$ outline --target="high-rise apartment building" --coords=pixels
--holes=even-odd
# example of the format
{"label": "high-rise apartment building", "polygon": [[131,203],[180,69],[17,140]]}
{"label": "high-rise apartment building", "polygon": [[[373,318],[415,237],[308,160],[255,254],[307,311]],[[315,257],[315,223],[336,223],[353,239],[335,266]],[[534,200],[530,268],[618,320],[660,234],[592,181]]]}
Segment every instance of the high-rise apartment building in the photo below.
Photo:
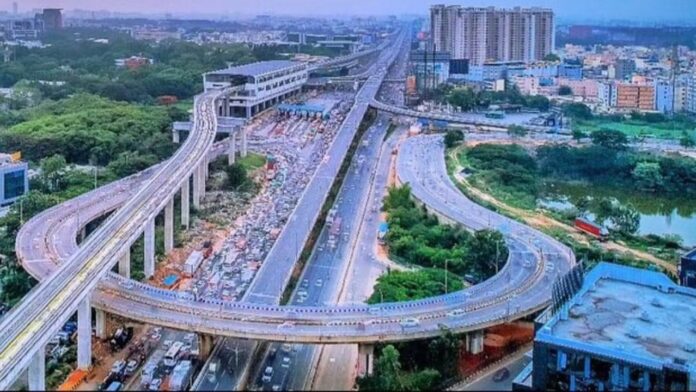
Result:
{"label": "high-rise apartment building", "polygon": [[54,30],[58,30],[63,28],[63,24],[62,9],[52,8],[43,9],[42,17],[44,25],[44,29],[48,31]]}
{"label": "high-rise apartment building", "polygon": [[491,61],[523,61],[527,62],[539,60],[554,50],[554,15],[552,10],[540,8],[529,8],[497,9],[493,7],[481,8],[455,6],[435,5],[431,7],[431,18],[432,40],[438,51],[450,52],[453,59],[468,59],[472,65],[479,65]]}

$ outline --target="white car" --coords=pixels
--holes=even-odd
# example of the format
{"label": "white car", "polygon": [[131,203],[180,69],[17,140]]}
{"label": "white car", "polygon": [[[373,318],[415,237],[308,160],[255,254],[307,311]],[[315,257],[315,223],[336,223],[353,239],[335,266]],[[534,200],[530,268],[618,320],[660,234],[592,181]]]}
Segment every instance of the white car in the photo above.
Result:
{"label": "white car", "polygon": [[285,368],[289,368],[291,361],[289,357],[287,356],[285,356],[282,361],[282,362],[281,366]]}
{"label": "white car", "polygon": [[294,323],[289,321],[286,321],[278,326],[278,329],[289,329],[294,327]]}
{"label": "white car", "polygon": [[402,327],[412,328],[413,327],[417,327],[420,323],[419,319],[415,318],[409,318],[404,320],[400,323]]}
{"label": "white car", "polygon": [[464,309],[455,309],[455,310],[448,312],[447,315],[449,317],[458,317],[463,315],[466,313]]}

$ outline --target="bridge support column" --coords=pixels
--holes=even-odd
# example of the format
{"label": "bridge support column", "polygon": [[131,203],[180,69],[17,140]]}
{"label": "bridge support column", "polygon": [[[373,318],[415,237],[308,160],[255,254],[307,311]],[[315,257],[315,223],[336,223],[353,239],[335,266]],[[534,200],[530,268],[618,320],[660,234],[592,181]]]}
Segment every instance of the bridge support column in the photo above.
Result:
{"label": "bridge support column", "polygon": [[189,228],[190,220],[190,179],[187,177],[182,186],[181,191],[181,225],[187,229]]}
{"label": "bridge support column", "polygon": [[91,366],[92,359],[91,336],[91,308],[89,298],[88,296],[78,305],[77,312],[78,325],[77,334],[77,366],[79,369],[86,370]]}
{"label": "bridge support column", "polygon": [[146,280],[154,275],[155,259],[155,220],[153,217],[146,225],[144,232],[144,273]]}
{"label": "bridge support column", "polygon": [[246,128],[242,128],[241,133],[241,147],[240,156],[242,157],[246,157],[247,155],[247,132]]}
{"label": "bridge support column", "polygon": [[359,344],[358,349],[359,350],[358,357],[358,375],[363,376],[372,375],[373,371],[374,351],[374,344]]}
{"label": "bridge support column", "polygon": [[106,313],[102,310],[95,308],[95,324],[96,334],[97,338],[102,339],[106,339]]}
{"label": "bridge support column", "polygon": [[28,370],[28,389],[31,391],[41,391],[46,390],[45,381],[45,347],[41,347],[33,357],[29,365]]}
{"label": "bridge support column", "polygon": [[478,354],[483,351],[484,345],[485,331],[482,330],[470,332],[465,335],[465,347],[467,352],[471,354]]}
{"label": "bridge support column", "polygon": [[230,140],[228,146],[228,165],[232,166],[235,162],[236,148],[236,133],[234,130],[230,135]]}
{"label": "bridge support column", "polygon": [[200,188],[200,195],[202,201],[205,196],[206,192],[206,179],[207,165],[207,161],[204,160],[199,168],[200,184],[199,182]]}
{"label": "bridge support column", "polygon": [[201,187],[200,184],[201,180],[199,170],[197,167],[192,173],[193,185],[193,204],[194,208],[199,209],[201,202],[201,195],[200,191]]}
{"label": "bridge support column", "polygon": [[205,361],[209,356],[214,346],[214,336],[211,335],[199,334],[198,345],[199,343],[199,351],[201,359]]}
{"label": "bridge support column", "polygon": [[178,144],[180,143],[180,135],[178,130],[174,129],[172,131],[172,139],[173,143]]}
{"label": "bridge support column", "polygon": [[164,234],[164,245],[165,253],[169,253],[174,247],[174,201],[173,196],[168,202],[165,208]]}
{"label": "bridge support column", "polygon": [[118,270],[120,275],[127,278],[130,278],[130,247],[128,247],[128,248],[124,254],[120,257],[118,265]]}

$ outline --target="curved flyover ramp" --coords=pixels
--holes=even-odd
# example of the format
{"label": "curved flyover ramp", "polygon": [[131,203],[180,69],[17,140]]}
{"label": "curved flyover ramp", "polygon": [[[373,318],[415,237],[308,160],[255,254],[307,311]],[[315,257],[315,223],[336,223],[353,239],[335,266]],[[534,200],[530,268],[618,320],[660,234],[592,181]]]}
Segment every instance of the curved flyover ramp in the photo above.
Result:
{"label": "curved flyover ramp", "polygon": [[[462,195],[447,176],[441,136],[422,136],[407,140],[403,145],[397,161],[397,170],[400,181],[411,185],[414,197],[427,205],[431,210],[447,220],[461,224],[473,230],[494,227],[503,231],[510,250],[508,262],[496,276],[464,291],[417,301],[370,306],[360,305],[325,307],[286,307],[210,300],[198,301],[186,294],[156,288],[129,280],[115,274],[107,274],[92,298],[92,304],[106,311],[153,324],[211,334],[269,340],[315,343],[341,343],[409,340],[439,335],[440,325],[458,332],[475,330],[527,315],[545,307],[550,299],[550,288],[554,280],[572,266],[574,258],[570,250],[546,235],[480,207]],[[54,261],[64,260],[66,252],[74,251],[78,246],[74,243],[78,229],[76,213],[79,205],[91,209],[88,199],[77,203],[73,200],[64,204],[60,221],[74,223],[55,226],[59,232],[44,229],[45,236],[37,240],[47,246],[36,247],[35,262],[24,264],[39,278],[58,268]],[[144,181],[146,172],[123,181]],[[406,319],[418,319],[418,325],[405,327]],[[97,206],[101,193],[95,190],[92,201]],[[53,240],[71,238],[69,247]],[[22,237],[22,244],[31,237]],[[18,243],[18,251],[25,247]],[[125,185],[114,185],[117,190]]]}

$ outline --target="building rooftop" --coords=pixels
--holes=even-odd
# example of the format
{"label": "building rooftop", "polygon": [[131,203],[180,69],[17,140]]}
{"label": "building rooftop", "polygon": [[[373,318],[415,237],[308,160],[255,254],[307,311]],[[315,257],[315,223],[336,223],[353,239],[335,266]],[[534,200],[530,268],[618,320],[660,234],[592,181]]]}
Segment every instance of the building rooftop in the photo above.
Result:
{"label": "building rooftop", "polygon": [[606,263],[602,263],[587,274],[582,287],[566,305],[559,311],[538,331],[537,339],[547,343],[610,358],[621,359],[655,369],[661,369],[664,365],[689,367],[692,373],[696,368],[696,290],[678,286],[661,273]]}
{"label": "building rooftop", "polygon": [[270,61],[265,61],[246,64],[227,68],[211,72],[213,74],[239,75],[246,76],[257,76],[276,71],[303,64],[304,63],[287,60],[272,60]]}

